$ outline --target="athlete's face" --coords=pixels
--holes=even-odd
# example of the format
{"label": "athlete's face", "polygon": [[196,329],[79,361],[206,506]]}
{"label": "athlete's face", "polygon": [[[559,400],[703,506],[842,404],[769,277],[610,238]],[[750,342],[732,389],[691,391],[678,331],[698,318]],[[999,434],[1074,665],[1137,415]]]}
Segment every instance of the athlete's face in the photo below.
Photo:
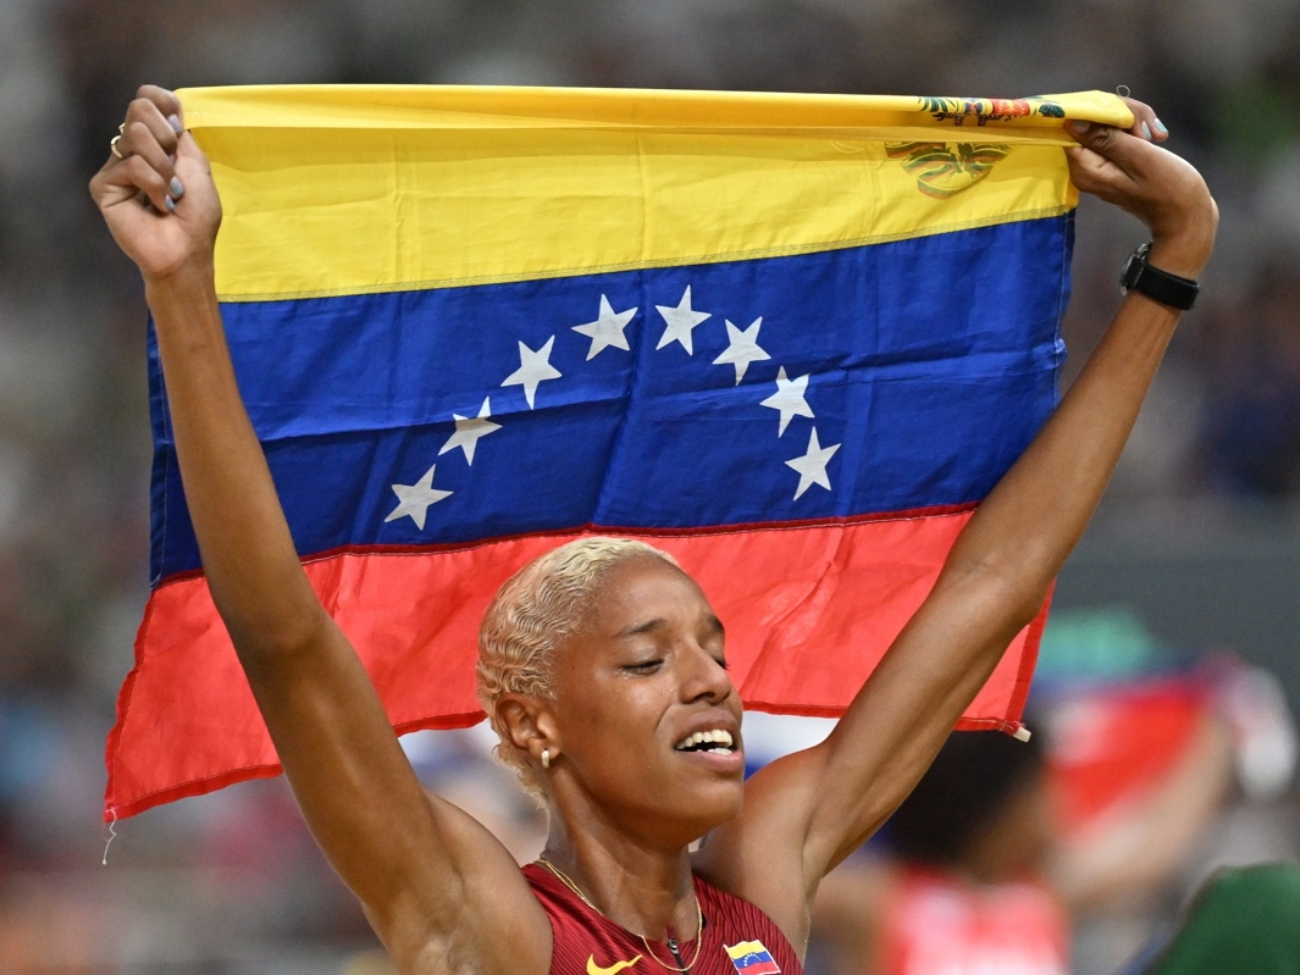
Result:
{"label": "athlete's face", "polygon": [[557,790],[578,790],[567,797],[624,828],[647,832],[669,844],[684,844],[737,815],[743,792],[743,755],[740,734],[741,704],[726,670],[723,628],[698,586],[686,574],[656,557],[630,559],[610,572],[584,625],[561,647],[555,661],[555,712],[562,753],[552,780]]}

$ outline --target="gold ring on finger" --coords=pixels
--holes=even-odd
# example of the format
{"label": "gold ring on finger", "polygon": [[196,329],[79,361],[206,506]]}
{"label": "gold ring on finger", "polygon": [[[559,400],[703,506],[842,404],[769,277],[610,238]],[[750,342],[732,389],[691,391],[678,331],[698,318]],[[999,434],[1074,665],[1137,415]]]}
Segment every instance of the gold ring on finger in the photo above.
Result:
{"label": "gold ring on finger", "polygon": [[110,151],[117,159],[122,160],[126,158],[126,156],[119,148],[119,143],[122,138],[122,134],[119,133],[110,140]]}

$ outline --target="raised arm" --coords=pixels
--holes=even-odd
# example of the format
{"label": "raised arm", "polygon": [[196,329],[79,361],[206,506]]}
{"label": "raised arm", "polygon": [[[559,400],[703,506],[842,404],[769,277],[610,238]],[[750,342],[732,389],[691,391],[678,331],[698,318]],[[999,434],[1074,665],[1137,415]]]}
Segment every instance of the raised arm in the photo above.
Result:
{"label": "raised arm", "polygon": [[[880,826],[914,786],[1015,635],[1035,617],[1052,582],[1088,522],[1113,471],[1180,315],[1175,309],[1130,292],[1083,371],[1036,439],[980,506],[957,541],[929,597],[907,625],[825,743],[772,764],[750,780],[741,817],[712,837],[700,856],[703,869],[766,909],[799,946],[807,936],[807,907],[822,876]],[[1200,175],[1186,162],[1142,138],[1112,128],[1086,125],[1072,131],[1082,146],[1069,150],[1071,175],[1079,188],[1124,208],[1148,226],[1154,241],[1149,264],[1182,277],[1196,278],[1211,255],[1218,211]]]}
{"label": "raised arm", "polygon": [[373,686],[351,645],[318,603],[299,562],[265,459],[241,399],[226,343],[214,286],[213,255],[222,211],[205,157],[181,123],[181,105],[170,92],[146,86],[131,105],[112,157],[91,182],[91,192],[116,240],[140,268],[156,328],[181,475],[208,582],[306,820],[333,865],[364,904],[369,918],[404,972],[449,970],[454,956],[469,955],[485,970],[540,971],[549,955],[550,926],[510,856],[483,827],[448,803],[426,796],[397,742]]}

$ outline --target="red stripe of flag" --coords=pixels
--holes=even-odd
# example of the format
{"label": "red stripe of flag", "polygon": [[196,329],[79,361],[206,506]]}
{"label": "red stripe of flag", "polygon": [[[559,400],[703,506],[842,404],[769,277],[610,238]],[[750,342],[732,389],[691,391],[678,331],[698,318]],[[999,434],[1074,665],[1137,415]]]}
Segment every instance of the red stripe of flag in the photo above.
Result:
{"label": "red stripe of flag", "polygon": [[[831,717],[842,712],[885,648],[925,599],[957,534],[971,515],[967,510],[825,526],[771,526],[700,533],[639,534],[676,556],[701,585],[727,628],[731,672],[748,708]],[[109,737],[105,819],[122,818],[177,798],[206,793],[236,781],[278,774],[276,754],[202,576],[164,583],[151,597],[136,643],[137,662],[119,696],[117,724]],[[468,726],[481,718],[473,688],[478,622],[493,593],[516,567],[577,533],[502,539],[445,552],[341,553],[313,560],[304,567],[322,602],[357,647],[398,731]],[[1047,607],[1018,637],[963,719],[962,727],[1015,729],[1025,701]]]}

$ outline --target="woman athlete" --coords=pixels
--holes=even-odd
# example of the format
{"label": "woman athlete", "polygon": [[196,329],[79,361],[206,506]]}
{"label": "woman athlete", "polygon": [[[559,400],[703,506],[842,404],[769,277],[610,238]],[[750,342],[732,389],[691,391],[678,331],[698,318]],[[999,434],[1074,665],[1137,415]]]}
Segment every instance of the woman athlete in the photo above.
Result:
{"label": "woman athlete", "polygon": [[[489,831],[453,805],[421,789],[353,647],[317,601],[298,560],[273,484],[235,383],[214,288],[213,252],[222,209],[205,158],[182,122],[182,107],[172,92],[141,88],[90,190],[117,242],[141,270],[163,362],[178,458],[206,575],[304,816],[328,859],[355,894],[400,971],[612,975],[694,970],[698,975],[797,973],[809,937],[810,905],[822,876],[881,825],[916,783],[1014,635],[1030,621],[1100,498],[1180,315],[1174,308],[1130,291],[1080,376],[1030,447],[983,502],[956,543],[932,591],[824,743],[774,763],[744,782],[739,698],[725,670],[723,628],[697,584],[670,561],[640,543],[586,540],[544,556],[506,584],[484,621],[479,687],[504,755],[542,795],[550,817],[543,860],[522,870]],[[1199,173],[1153,143],[1166,135],[1149,107],[1130,102],[1137,117],[1132,131],[1078,123],[1068,161],[1075,184],[1137,216],[1151,232],[1150,266],[1195,279],[1211,254],[1217,209]]]}

